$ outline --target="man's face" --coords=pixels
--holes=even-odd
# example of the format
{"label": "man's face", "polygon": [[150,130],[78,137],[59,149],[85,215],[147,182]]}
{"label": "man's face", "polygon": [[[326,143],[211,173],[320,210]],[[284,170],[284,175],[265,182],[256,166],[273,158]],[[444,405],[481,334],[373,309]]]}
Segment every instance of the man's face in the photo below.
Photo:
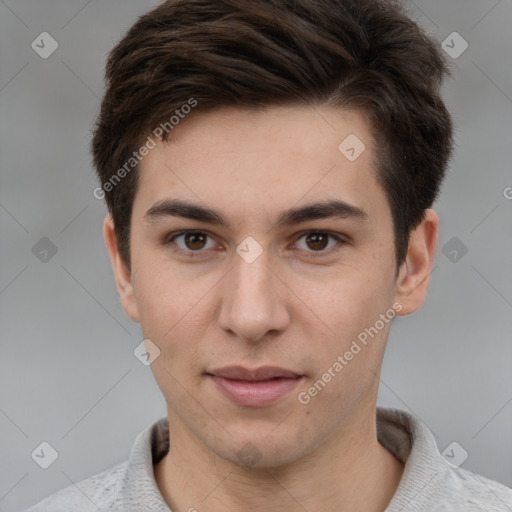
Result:
{"label": "man's face", "polygon": [[[192,117],[175,128],[176,141],[160,143],[142,160],[131,225],[131,292],[122,300],[128,314],[142,325],[143,335],[161,350],[151,367],[168,405],[174,429],[204,444],[209,450],[227,460],[270,467],[288,463],[310,453],[369,413],[374,405],[385,344],[397,302],[392,216],[384,191],[377,183],[372,161],[374,154],[368,126],[359,114],[311,107],[273,108],[259,114],[228,109]],[[352,206],[345,215],[293,218],[280,222],[288,211],[335,200]],[[217,211],[228,225],[173,215],[163,202],[176,200]],[[219,370],[231,366],[252,370],[270,366],[288,370],[290,377],[267,381],[268,375],[236,376]],[[354,147],[354,138],[338,147],[352,133],[366,146],[354,161],[362,146]],[[343,357],[352,348],[353,357]],[[188,229],[192,234],[178,235]]]}

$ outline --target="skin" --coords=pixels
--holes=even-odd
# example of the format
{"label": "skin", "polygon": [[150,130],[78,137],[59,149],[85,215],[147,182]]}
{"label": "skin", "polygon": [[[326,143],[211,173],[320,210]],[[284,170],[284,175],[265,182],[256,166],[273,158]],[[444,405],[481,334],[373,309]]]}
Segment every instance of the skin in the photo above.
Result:
{"label": "skin", "polygon": [[[412,232],[407,257],[396,278],[392,217],[385,193],[376,180],[373,143],[366,120],[358,112],[296,106],[284,108],[273,107],[259,113],[225,108],[189,117],[174,129],[171,142],[161,142],[142,160],[131,225],[131,269],[125,265],[118,251],[111,217],[105,219],[104,232],[123,308],[162,353],[150,366],[167,403],[171,445],[169,453],[155,466],[155,480],[172,512],[241,510],[248,511],[383,511],[394,495],[405,466],[377,441],[375,414],[380,371],[391,322],[386,325],[307,405],[299,402],[297,393],[308,390],[349,348],[352,341],[398,301],[402,309],[396,315],[407,315],[417,310],[424,301],[437,245],[438,215],[429,208],[422,223]],[[237,406],[223,396],[204,372],[227,365],[242,365],[250,369],[273,364],[305,376],[299,386],[272,405],[257,408]],[[365,210],[369,219],[325,218],[279,228],[276,223],[279,212],[327,199],[339,199]],[[172,216],[145,219],[146,212],[160,200],[178,198],[216,209],[231,223],[228,227]],[[355,134],[367,147],[355,161],[349,161],[337,147],[350,134]],[[248,264],[235,250],[247,236],[252,236],[264,250],[256,260]],[[184,229],[198,230],[209,235],[194,241],[181,236],[166,246],[166,236]],[[303,232],[311,229],[342,235],[345,244],[324,236],[316,246]],[[258,456],[251,461],[240,460],[239,453],[247,442]]]}

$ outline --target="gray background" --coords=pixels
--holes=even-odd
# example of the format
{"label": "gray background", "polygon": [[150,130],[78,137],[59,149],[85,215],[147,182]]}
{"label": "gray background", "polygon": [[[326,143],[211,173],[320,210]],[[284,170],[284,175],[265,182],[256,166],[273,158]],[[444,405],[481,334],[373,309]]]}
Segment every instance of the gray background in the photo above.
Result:
{"label": "gray background", "polygon": [[[136,434],[165,413],[165,403],[148,367],[143,366],[132,353],[142,339],[140,328],[123,315],[100,229],[106,207],[91,194],[97,185],[88,152],[91,130],[102,93],[105,54],[138,17],[157,1],[113,0],[4,0],[0,2],[0,164],[1,174],[0,209],[1,244],[0,293],[1,349],[0,366],[0,511],[18,511],[62,488],[127,459]],[[505,192],[512,184],[512,129],[511,0],[417,0],[407,2],[411,15],[441,42],[456,30],[469,44],[467,51],[453,61],[454,75],[445,86],[444,96],[456,123],[456,152],[437,207],[441,220],[439,247],[427,301],[417,314],[395,319],[382,372],[379,403],[411,411],[432,429],[441,452],[455,440],[470,454],[462,466],[512,487],[512,268],[512,204]],[[58,450],[58,459],[46,470],[39,468],[30,455],[43,440]],[[47,60],[40,57],[30,45],[45,30],[58,40],[59,48]],[[57,247],[57,253],[41,262],[31,249],[44,236]],[[459,248],[447,244],[455,236]],[[461,243],[469,250],[461,259]]]}

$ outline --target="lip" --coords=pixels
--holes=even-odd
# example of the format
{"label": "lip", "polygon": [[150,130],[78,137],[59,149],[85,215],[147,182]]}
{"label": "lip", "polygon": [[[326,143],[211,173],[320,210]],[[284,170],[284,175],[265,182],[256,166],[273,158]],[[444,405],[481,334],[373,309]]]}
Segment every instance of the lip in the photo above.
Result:
{"label": "lip", "polygon": [[206,374],[212,380],[218,390],[226,397],[236,405],[247,407],[262,407],[270,405],[276,402],[297,386],[304,376],[283,368],[268,366],[251,370],[238,366],[222,367]]}

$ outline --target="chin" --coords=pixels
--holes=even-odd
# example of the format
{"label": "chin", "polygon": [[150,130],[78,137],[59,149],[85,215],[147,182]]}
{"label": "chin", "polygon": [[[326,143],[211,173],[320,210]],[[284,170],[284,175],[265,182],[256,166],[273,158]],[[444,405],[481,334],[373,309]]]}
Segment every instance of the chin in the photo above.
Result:
{"label": "chin", "polygon": [[229,462],[235,465],[245,468],[263,469],[267,468],[278,468],[292,464],[305,455],[304,445],[297,437],[284,433],[277,439],[275,438],[271,440],[260,432],[251,437],[247,435],[247,430],[241,437],[233,436],[228,439],[229,445],[212,447],[213,451],[220,457]]}

